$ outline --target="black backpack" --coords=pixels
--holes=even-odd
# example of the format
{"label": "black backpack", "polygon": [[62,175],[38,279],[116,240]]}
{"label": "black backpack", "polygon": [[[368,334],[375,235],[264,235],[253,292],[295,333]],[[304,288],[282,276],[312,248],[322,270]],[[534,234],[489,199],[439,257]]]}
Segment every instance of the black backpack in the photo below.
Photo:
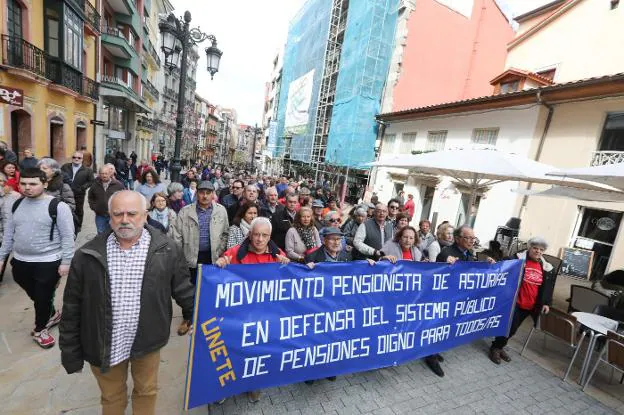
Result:
{"label": "black backpack", "polygon": [[[58,198],[53,198],[50,202],[48,207],[48,211],[49,215],[52,220],[52,224],[50,228],[50,232],[49,239],[51,242],[53,239],[53,234],[55,225],[56,227],[58,212],[58,206],[61,200]],[[17,209],[20,205],[24,198],[25,197],[21,197],[14,202],[11,211],[13,215]]]}

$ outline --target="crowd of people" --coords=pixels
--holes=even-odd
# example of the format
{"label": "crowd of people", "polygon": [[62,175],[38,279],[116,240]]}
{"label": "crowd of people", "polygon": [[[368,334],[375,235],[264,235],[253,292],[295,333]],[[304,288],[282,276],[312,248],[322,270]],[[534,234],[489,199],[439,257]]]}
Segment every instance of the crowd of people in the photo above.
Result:
{"label": "crowd of people", "polygon": [[[56,340],[49,330],[60,323],[60,346],[63,366],[69,374],[81,371],[88,361],[102,393],[101,403],[105,414],[123,414],[128,403],[126,382],[129,366],[134,380],[133,413],[154,413],[160,350],[167,342],[172,317],[171,298],[182,308],[183,319],[176,332],[182,336],[192,331],[193,296],[200,263],[226,267],[231,264],[300,263],[312,268],[320,262],[345,262],[365,259],[372,267],[379,261],[422,261],[437,262],[476,261],[474,231],[467,225],[455,227],[445,220],[434,229],[428,220],[415,221],[413,196],[401,194],[385,203],[374,197],[346,209],[328,182],[236,173],[209,166],[189,168],[178,182],[163,183],[158,167],[144,160],[137,166],[136,154],[127,157],[122,153],[93,172],[91,155],[85,151],[75,151],[70,162],[62,165],[50,158],[35,159],[29,150],[19,165],[0,144],[0,205],[2,209],[0,267],[12,253],[12,276],[34,303],[35,321],[31,334],[34,341],[43,348],[54,347]],[[540,312],[548,312],[556,277],[542,255],[548,245],[542,237],[531,238],[528,251],[522,254],[526,263],[510,334],[511,337],[526,317],[536,319]],[[74,240],[83,226],[85,198],[95,214],[97,236],[79,248]],[[504,350],[508,337],[496,337],[488,355],[496,365],[511,358]],[[426,356],[425,363],[437,376],[444,376],[442,355]],[[61,311],[53,306],[59,278],[67,278]],[[492,263],[504,257],[495,243],[491,244],[485,259]],[[260,391],[250,391],[247,396],[252,403],[260,400]]]}

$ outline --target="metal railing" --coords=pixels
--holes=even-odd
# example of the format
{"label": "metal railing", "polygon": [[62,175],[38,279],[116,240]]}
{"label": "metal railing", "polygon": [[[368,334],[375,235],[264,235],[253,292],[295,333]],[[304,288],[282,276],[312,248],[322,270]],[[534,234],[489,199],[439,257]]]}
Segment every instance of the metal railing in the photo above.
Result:
{"label": "metal railing", "polygon": [[596,166],[612,164],[624,163],[624,151],[596,151],[592,153],[592,159],[591,166]]}
{"label": "metal railing", "polygon": [[144,87],[144,89],[148,91],[156,100],[158,99],[160,94],[159,93],[155,86],[148,80],[144,80],[146,81],[143,81]]}
{"label": "metal railing", "polygon": [[83,76],[81,72],[57,58],[52,57],[43,50],[20,38],[6,35],[2,35],[2,63],[7,66],[25,70],[81,94],[97,100],[99,96],[99,87],[96,82]]}
{"label": "metal railing", "polygon": [[100,26],[101,16],[93,5],[87,0],[81,0],[84,1],[84,11],[87,23],[91,25],[95,31],[100,32]]}
{"label": "metal railing", "polygon": [[177,101],[178,99],[178,94],[179,93],[175,92],[172,88],[166,87],[164,89],[164,95]]}

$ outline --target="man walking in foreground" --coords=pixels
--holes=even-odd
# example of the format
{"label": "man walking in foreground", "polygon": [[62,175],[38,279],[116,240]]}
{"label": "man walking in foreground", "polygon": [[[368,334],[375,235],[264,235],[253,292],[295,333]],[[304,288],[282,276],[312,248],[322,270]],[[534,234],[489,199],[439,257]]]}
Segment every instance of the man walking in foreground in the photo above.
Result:
{"label": "man walking in foreground", "polygon": [[74,226],[73,217],[69,206],[46,194],[47,178],[44,172],[37,168],[30,168],[22,171],[20,182],[23,197],[7,205],[5,212],[7,216],[2,244],[0,251],[0,269],[8,256],[13,250],[12,269],[14,279],[33,301],[35,310],[35,326],[31,334],[35,342],[43,348],[54,347],[55,338],[47,331],[61,320],[61,314],[54,310],[53,302],[55,290],[60,278],[68,275],[70,263],[74,254]]}
{"label": "man walking in foreground", "polygon": [[155,413],[157,394],[157,377],[160,360],[160,349],[168,343],[172,316],[170,297],[174,298],[181,307],[185,319],[191,319],[194,289],[189,281],[187,264],[179,247],[162,233],[147,225],[147,202],[142,195],[134,191],[124,190],[113,195],[108,203],[112,232],[101,233],[77,251],[71,266],[63,300],[63,316],[60,327],[60,342],[62,365],[69,374],[81,371],[86,360],[89,364],[101,391],[102,414],[107,415],[124,415],[127,404],[127,379],[129,366],[133,377],[132,410],[133,414],[150,415]]}

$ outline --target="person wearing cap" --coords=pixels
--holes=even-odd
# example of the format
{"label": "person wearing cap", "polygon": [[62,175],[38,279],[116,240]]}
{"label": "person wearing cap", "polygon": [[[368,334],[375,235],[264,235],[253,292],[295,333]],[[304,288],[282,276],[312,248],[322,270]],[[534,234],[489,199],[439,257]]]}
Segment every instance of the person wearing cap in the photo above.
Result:
{"label": "person wearing cap", "polygon": [[[224,207],[215,201],[214,192],[214,185],[208,181],[202,181],[197,188],[197,198],[195,202],[182,208],[173,224],[172,237],[182,247],[189,270],[191,282],[196,284],[198,264],[213,264],[225,250],[227,245],[229,225],[227,213]],[[191,325],[190,320],[183,320],[178,329],[178,334],[183,335],[187,333]]]}
{"label": "person wearing cap", "polygon": [[315,264],[321,262],[347,262],[352,261],[352,257],[350,253],[342,249],[342,239],[344,235],[342,231],[336,227],[325,227],[319,232],[322,240],[322,245],[317,249],[305,255],[304,261],[309,268],[313,269]]}
{"label": "person wearing cap", "polygon": [[515,333],[525,319],[530,316],[536,325],[539,314],[549,314],[557,276],[555,267],[550,263],[546,261],[543,255],[548,246],[547,241],[542,237],[537,236],[530,239],[527,244],[529,250],[517,253],[513,259],[521,259],[525,260],[523,272],[511,325],[509,336],[497,336],[492,343],[489,353],[490,360],[496,364],[500,364],[502,360],[509,363],[511,359],[504,349],[508,341]]}
{"label": "person wearing cap", "polygon": [[312,207],[314,219],[314,224],[316,228],[320,231],[324,226],[323,221],[323,213],[324,205],[323,201],[319,199],[315,199],[312,204]]}

